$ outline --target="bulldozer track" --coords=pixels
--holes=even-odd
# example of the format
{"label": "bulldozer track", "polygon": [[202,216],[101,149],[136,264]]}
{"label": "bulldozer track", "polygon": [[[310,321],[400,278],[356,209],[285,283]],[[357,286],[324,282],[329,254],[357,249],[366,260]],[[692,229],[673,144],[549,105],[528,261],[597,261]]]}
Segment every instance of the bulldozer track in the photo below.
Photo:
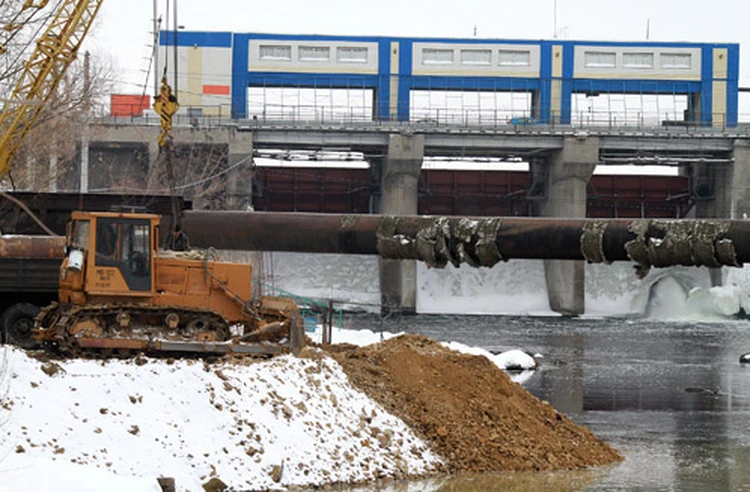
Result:
{"label": "bulldozer track", "polygon": [[[52,304],[42,310],[37,318],[37,326],[50,332],[46,338],[63,354],[75,356],[96,352],[106,355],[113,351],[105,347],[99,348],[83,347],[77,342],[80,338],[100,340],[104,346],[107,340],[164,341],[217,343],[230,341],[231,333],[227,321],[219,315],[209,310],[174,307],[157,307],[127,304],[88,306],[63,306]],[[116,349],[123,355],[138,350]]]}

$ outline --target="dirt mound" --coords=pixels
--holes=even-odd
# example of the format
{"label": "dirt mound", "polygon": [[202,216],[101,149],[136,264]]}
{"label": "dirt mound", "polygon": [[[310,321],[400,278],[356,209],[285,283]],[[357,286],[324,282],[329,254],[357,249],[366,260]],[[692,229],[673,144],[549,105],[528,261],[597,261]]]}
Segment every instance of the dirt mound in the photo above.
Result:
{"label": "dirt mound", "polygon": [[623,460],[615,450],[592,434],[589,430],[574,423],[512,381],[509,376],[484,357],[467,355],[450,350],[433,340],[420,335],[403,335],[381,343],[360,348],[348,346],[331,347],[330,351],[348,375],[352,383],[395,415],[400,417],[433,446],[434,450],[447,460],[450,468],[455,471],[494,471],[579,469],[607,464]]}

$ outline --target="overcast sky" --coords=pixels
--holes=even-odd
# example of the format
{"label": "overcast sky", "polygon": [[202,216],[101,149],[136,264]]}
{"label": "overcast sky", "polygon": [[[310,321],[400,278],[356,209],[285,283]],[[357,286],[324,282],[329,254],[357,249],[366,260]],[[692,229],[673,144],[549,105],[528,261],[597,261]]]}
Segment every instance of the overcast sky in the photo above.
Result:
{"label": "overcast sky", "polygon": [[[651,41],[735,42],[741,44],[740,85],[750,87],[750,2],[743,0],[521,0],[510,1],[466,0],[459,1],[431,0],[381,0],[369,2],[357,0],[178,0],[178,20],[187,30],[316,34],[419,36],[436,37],[472,37],[476,26],[477,36],[484,38],[549,39],[555,36],[555,2],[557,6],[557,32],[559,38],[579,40],[645,40],[649,23]],[[144,85],[150,52],[153,0],[105,0],[92,34],[85,45],[87,49],[111,56],[117,68],[118,91],[140,93]],[[165,14],[166,0],[157,1],[160,16]]]}

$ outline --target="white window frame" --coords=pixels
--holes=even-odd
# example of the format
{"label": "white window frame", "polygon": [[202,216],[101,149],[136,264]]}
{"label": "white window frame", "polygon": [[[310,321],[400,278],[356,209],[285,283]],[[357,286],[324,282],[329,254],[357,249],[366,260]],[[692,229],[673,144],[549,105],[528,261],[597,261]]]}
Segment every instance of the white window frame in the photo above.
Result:
{"label": "white window frame", "polygon": [[[622,52],[623,68],[640,69],[653,69],[655,57],[653,52]],[[650,60],[650,63],[640,63],[633,58],[640,57],[647,60]]]}
{"label": "white window frame", "polygon": [[[617,59],[617,55],[615,52],[601,51],[584,51],[584,66],[587,68],[616,68]],[[611,58],[613,62],[588,59],[590,58],[601,57],[606,57],[607,59]]]}
{"label": "white window frame", "polygon": [[[527,50],[500,49],[498,52],[498,66],[515,67],[531,66],[531,52]],[[521,58],[523,59],[516,59]]]}
{"label": "white window frame", "polygon": [[[693,57],[691,53],[679,53],[669,52],[667,53],[660,53],[660,67],[663,69],[667,69],[688,70],[692,69],[692,61]],[[686,60],[688,64],[673,63],[677,60]]]}
{"label": "white window frame", "polygon": [[[342,63],[367,63],[369,54],[367,47],[353,46],[338,46],[336,49],[336,61]],[[358,58],[350,55],[354,53],[359,53],[363,55]]]}
{"label": "white window frame", "polygon": [[[492,50],[488,49],[460,49],[460,63],[463,65],[467,65],[490,66],[492,63]],[[482,59],[475,58],[475,55],[480,55],[486,55],[486,60]]]}
{"label": "white window frame", "polygon": [[[298,48],[298,60],[302,62],[330,62],[331,50],[329,46],[301,45]],[[326,56],[322,56],[324,52]]]}
{"label": "white window frame", "polygon": [[[292,61],[292,47],[289,45],[259,45],[259,59],[263,61]],[[271,49],[272,52],[287,52],[289,56],[284,56],[277,53],[265,54],[263,52]]]}
{"label": "white window frame", "polygon": [[[423,48],[422,53],[422,65],[450,65],[454,64],[454,49],[434,48]],[[432,58],[431,55],[437,55],[440,54],[450,54],[450,60],[443,60],[437,58],[439,57]]]}

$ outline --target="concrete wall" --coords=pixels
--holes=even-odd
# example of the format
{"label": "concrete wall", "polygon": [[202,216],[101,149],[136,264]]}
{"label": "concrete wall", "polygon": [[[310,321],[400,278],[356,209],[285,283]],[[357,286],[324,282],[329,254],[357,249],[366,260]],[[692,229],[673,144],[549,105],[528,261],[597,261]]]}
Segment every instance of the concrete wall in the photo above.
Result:
{"label": "concrete wall", "polygon": [[229,171],[227,181],[227,208],[237,210],[252,210],[253,147],[253,135],[249,132],[240,132],[232,131],[229,136],[228,157],[228,161]]}
{"label": "concrete wall", "polygon": [[[249,132],[239,132],[233,127],[204,129],[184,128],[173,128],[174,171],[176,178],[177,192],[194,201],[194,207],[201,209],[247,209],[251,207],[253,134]],[[160,159],[160,149],[157,143],[159,126],[112,126],[100,125],[91,132],[88,159],[90,190],[102,187],[121,186],[121,182],[142,192],[166,192],[169,183],[165,180],[165,165]],[[108,179],[111,174],[122,175],[122,179]],[[81,163],[85,162],[83,158],[84,149],[81,149]]]}

